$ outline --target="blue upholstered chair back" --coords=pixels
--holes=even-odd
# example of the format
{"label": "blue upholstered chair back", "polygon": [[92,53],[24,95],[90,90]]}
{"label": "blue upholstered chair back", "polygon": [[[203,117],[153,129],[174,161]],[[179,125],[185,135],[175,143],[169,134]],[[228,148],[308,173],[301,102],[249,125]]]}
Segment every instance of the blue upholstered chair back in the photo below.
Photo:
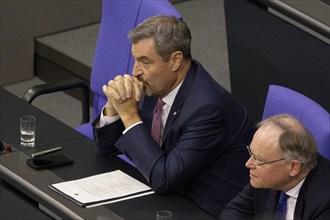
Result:
{"label": "blue upholstered chair back", "polygon": [[263,120],[271,116],[279,114],[290,114],[297,118],[313,135],[316,140],[318,147],[318,152],[326,158],[330,159],[330,116],[328,112],[317,103],[309,98],[295,91],[281,86],[275,85],[270,85],[267,96],[263,114]]}
{"label": "blue upholstered chair back", "polygon": [[[128,38],[128,33],[131,30],[144,20],[149,17],[159,14],[173,15],[181,19],[181,16],[174,7],[168,0],[135,0],[133,1],[107,0],[102,1],[102,13],[101,24],[96,47],[90,82],[91,89],[93,93],[93,110],[92,119],[94,120],[99,114],[106,102],[106,97],[102,90],[102,86],[107,84],[109,80],[114,78],[116,75],[128,73],[131,74],[134,64],[134,60],[131,54],[131,44]],[[93,139],[92,129],[91,124],[84,124],[75,129],[92,139]]]}

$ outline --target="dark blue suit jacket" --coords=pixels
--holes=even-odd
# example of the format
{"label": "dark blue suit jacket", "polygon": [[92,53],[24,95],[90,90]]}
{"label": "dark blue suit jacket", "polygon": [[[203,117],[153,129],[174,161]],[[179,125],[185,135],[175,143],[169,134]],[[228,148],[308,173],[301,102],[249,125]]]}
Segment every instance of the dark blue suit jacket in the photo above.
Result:
{"label": "dark blue suit jacket", "polygon": [[163,143],[161,147],[156,143],[150,134],[153,111],[156,104],[157,97],[145,97],[140,101],[139,109],[143,123],[132,128],[122,136],[124,126],[120,120],[114,123],[98,129],[94,128],[94,135],[97,146],[97,150],[101,153],[115,153],[117,149],[126,154],[135,164],[138,169],[144,176],[156,193],[177,192],[192,199],[201,207],[216,216],[224,208],[225,204],[239,192],[249,182],[248,171],[244,166],[248,158],[246,147],[250,142],[255,130],[254,125],[251,125],[246,109],[235,100],[232,95],[217,83],[198,62],[194,61],[181,87],[178,92],[168,117],[163,136]]}
{"label": "dark blue suit jacket", "polygon": [[[294,213],[294,220],[330,220],[330,161],[321,156],[319,156],[318,166],[308,174],[300,190]],[[225,220],[238,219],[236,220],[247,219],[258,219],[262,220],[267,219],[273,219],[280,192],[276,190],[262,189],[255,189],[249,183],[243,191],[230,202],[225,208],[221,214],[220,219]]]}

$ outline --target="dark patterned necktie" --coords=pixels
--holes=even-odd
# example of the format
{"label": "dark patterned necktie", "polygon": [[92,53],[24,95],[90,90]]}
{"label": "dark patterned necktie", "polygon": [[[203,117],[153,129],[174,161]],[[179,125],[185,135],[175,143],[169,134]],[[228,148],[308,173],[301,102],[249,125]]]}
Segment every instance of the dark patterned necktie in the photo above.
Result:
{"label": "dark patterned necktie", "polygon": [[281,192],[279,200],[275,213],[275,220],[284,220],[286,219],[287,207],[287,201],[289,197],[286,193],[282,192]]}
{"label": "dark patterned necktie", "polygon": [[159,98],[157,102],[157,104],[154,112],[152,124],[152,130],[151,132],[152,136],[158,144],[160,144],[161,136],[162,121],[162,117],[163,109],[162,109],[165,104],[165,102],[161,101],[163,100]]}

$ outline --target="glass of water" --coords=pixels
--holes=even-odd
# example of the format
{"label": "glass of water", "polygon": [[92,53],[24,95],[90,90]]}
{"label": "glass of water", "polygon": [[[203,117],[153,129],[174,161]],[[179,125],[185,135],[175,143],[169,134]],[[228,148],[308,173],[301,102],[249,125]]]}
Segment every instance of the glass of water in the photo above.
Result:
{"label": "glass of water", "polygon": [[157,211],[156,216],[156,220],[172,220],[172,212],[167,210],[159,210],[161,211]]}
{"label": "glass of water", "polygon": [[29,115],[25,115],[20,117],[20,137],[21,145],[24,146],[29,147],[33,147],[35,146],[35,142],[36,124],[36,120],[35,116]]}

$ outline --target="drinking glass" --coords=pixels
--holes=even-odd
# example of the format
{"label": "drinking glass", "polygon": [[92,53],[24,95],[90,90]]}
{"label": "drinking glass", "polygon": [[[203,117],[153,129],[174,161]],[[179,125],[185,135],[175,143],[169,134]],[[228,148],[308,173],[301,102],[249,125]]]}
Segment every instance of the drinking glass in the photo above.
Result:
{"label": "drinking glass", "polygon": [[156,215],[157,218],[155,219],[160,220],[172,220],[172,212],[167,210],[161,210],[157,212]]}
{"label": "drinking glass", "polygon": [[20,117],[20,137],[21,145],[24,146],[30,147],[34,147],[35,143],[36,124],[36,120],[35,116],[29,115],[25,115]]}

